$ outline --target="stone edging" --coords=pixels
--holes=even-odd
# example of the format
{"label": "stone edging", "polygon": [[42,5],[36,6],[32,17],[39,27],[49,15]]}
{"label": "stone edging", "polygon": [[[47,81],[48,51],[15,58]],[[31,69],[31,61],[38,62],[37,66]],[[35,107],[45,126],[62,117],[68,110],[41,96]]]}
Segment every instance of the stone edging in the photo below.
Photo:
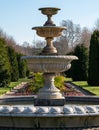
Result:
{"label": "stone edging", "polygon": [[47,106],[45,107],[41,106],[37,107],[32,105],[16,105],[18,106],[14,105],[13,106],[7,105],[2,105],[4,106],[0,106],[0,116],[19,116],[32,117],[30,116],[36,117],[34,116],[43,117],[45,116],[50,117],[66,116],[92,116],[98,115],[97,116],[99,115],[99,105],[66,105],[62,107],[51,107]]}

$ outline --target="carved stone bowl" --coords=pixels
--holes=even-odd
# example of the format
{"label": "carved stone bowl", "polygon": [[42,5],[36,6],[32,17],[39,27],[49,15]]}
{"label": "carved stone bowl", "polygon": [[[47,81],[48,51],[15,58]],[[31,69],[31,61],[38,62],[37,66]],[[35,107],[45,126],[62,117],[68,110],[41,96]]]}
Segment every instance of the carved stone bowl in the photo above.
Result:
{"label": "carved stone bowl", "polygon": [[33,27],[32,29],[36,30],[36,33],[41,37],[53,37],[51,38],[55,37],[59,37],[58,36],[62,35],[62,32],[65,28],[66,30],[66,27],[52,26],[39,26],[37,27]]}
{"label": "carved stone bowl", "polygon": [[47,7],[43,8],[39,8],[39,10],[40,10],[42,14],[47,15],[53,15],[57,14],[58,10],[60,10],[60,8]]}
{"label": "carved stone bowl", "polygon": [[50,73],[57,73],[62,72],[68,70],[71,66],[71,62],[72,60],[76,60],[79,59],[75,56],[23,56],[22,59],[26,59],[28,63],[29,67],[31,70],[31,71],[35,72]]}

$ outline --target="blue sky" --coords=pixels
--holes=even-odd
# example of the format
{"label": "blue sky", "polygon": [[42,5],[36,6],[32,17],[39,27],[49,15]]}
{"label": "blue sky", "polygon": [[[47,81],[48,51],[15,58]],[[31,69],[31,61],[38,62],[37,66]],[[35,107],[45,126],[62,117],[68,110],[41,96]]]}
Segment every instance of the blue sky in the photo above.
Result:
{"label": "blue sky", "polygon": [[32,27],[37,26],[42,26],[46,20],[46,17],[39,12],[41,11],[38,11],[38,8],[43,7],[56,7],[61,8],[61,9],[57,15],[53,16],[53,20],[55,24],[59,26],[62,20],[66,20],[67,19],[71,20],[76,24],[80,24],[81,27],[87,26],[85,27],[91,28],[93,27],[95,22],[99,16],[99,0],[0,0],[0,28],[2,28],[6,33],[14,38],[17,43],[21,44],[25,41],[29,42],[31,45],[35,36],[35,40],[39,39],[38,38],[34,30],[31,30]]}

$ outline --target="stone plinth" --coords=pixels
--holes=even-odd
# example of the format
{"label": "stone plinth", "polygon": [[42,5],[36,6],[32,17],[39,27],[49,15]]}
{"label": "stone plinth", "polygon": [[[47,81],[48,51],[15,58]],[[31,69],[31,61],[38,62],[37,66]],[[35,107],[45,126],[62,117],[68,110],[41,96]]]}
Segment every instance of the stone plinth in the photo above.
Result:
{"label": "stone plinth", "polygon": [[65,98],[61,99],[41,99],[35,98],[34,101],[34,105],[37,106],[61,106],[65,105]]}

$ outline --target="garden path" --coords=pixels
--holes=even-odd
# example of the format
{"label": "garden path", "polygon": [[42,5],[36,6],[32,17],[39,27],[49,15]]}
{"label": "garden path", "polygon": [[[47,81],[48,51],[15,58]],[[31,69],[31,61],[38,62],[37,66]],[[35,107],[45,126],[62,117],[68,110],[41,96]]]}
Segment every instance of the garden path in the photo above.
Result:
{"label": "garden path", "polygon": [[22,96],[22,93],[24,93],[24,90],[28,87],[28,83],[26,82],[22,82],[22,83],[13,88],[11,91],[9,91],[6,93],[0,96],[0,97],[4,98],[2,97],[6,98],[4,97],[17,96],[20,94],[18,94],[19,92]]}

